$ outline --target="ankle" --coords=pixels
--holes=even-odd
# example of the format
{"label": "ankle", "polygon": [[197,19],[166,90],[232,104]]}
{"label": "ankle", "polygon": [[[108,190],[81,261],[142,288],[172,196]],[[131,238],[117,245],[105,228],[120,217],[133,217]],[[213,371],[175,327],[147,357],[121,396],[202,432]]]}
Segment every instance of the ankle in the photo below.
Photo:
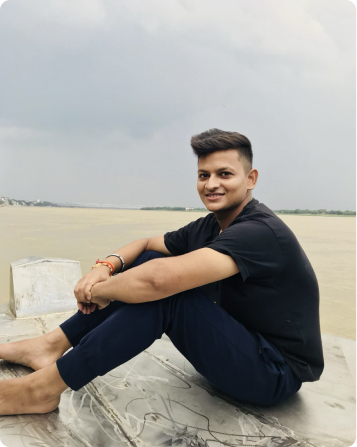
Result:
{"label": "ankle", "polygon": [[[31,404],[39,404],[37,403],[45,404],[49,402],[58,397],[58,395],[50,384],[48,384],[45,377],[33,377],[32,380],[28,380],[27,383],[22,385],[23,392],[29,396]],[[34,373],[28,376],[33,376]]]}
{"label": "ankle", "polygon": [[64,353],[65,352],[72,347],[68,339],[60,327],[59,327],[55,329],[46,334],[45,333],[46,341],[46,342],[52,346],[53,348],[58,349]]}
{"label": "ankle", "polygon": [[63,382],[55,363],[27,376],[28,380],[27,383],[28,389],[31,393],[35,400],[39,402],[43,402],[50,401],[59,397],[63,391],[69,387]]}

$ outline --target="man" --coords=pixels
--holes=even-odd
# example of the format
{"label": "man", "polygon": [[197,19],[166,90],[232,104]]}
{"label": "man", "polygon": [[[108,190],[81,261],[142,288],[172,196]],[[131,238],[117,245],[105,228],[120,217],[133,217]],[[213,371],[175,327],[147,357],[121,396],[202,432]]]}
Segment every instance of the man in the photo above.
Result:
{"label": "man", "polygon": [[[198,158],[197,190],[203,203],[211,213],[177,230],[158,237],[139,239],[111,254],[80,280],[75,289],[79,312],[53,331],[38,338],[0,345],[0,358],[32,367],[37,371],[25,377],[0,381],[0,414],[41,413],[52,411],[58,406],[61,393],[68,387],[77,390],[99,375],[103,375],[141,352],[166,333],[177,348],[213,385],[237,399],[262,405],[272,405],[297,392],[302,382],[318,380],[324,368],[319,323],[319,295],[316,277],[306,256],[292,232],[273,212],[251,197],[259,174],[252,166],[252,153],[250,141],[239,133],[213,129],[192,138],[191,145]],[[118,276],[110,273],[122,271]]]}

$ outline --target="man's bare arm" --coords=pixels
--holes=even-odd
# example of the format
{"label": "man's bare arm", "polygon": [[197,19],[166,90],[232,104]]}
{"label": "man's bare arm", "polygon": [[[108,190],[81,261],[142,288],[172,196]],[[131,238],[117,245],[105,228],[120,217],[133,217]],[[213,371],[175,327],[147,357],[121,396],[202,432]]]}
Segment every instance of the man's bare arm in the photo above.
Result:
{"label": "man's bare arm", "polygon": [[181,256],[155,259],[131,269],[103,283],[96,284],[92,289],[92,301],[103,299],[116,300],[129,303],[137,303],[158,300],[174,294],[226,278],[239,272],[237,265],[231,257],[209,248],[203,248]]}
{"label": "man's bare arm", "polygon": [[[152,250],[159,252],[167,256],[173,256],[166,247],[164,241],[164,235],[155,237],[138,239],[122,247],[113,253],[119,254],[124,260],[125,264],[125,270],[129,268],[134,261],[139,255],[145,251]],[[121,270],[121,263],[120,259],[114,256],[110,256],[107,260],[111,262],[114,266],[116,272]]]}
{"label": "man's bare arm", "polygon": [[[164,242],[164,235],[150,238],[144,238],[136,240],[131,243],[124,246],[113,253],[117,253],[124,259],[125,265],[125,270],[127,270],[138,256],[145,251],[150,250],[157,251],[167,256],[173,256],[167,249]],[[110,277],[110,269],[106,266],[102,266],[92,270],[79,281],[75,287],[74,292],[78,302],[78,307],[82,312],[85,308],[80,303],[86,303],[91,296],[91,290],[94,285],[108,280]],[[116,272],[120,271],[122,266],[120,259],[114,256],[107,258],[114,266]],[[91,312],[95,309],[92,305]]]}

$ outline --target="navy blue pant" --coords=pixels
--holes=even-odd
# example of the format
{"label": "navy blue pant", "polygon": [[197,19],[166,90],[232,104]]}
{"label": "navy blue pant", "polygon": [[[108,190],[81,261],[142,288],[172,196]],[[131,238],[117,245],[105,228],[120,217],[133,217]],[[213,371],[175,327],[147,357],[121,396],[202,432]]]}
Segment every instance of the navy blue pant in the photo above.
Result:
{"label": "navy blue pant", "polygon": [[[176,347],[202,375],[218,388],[229,395],[241,401],[263,405],[270,405],[282,400],[298,391],[301,384],[276,348],[267,342],[260,334],[249,331],[222,308],[207,298],[199,287],[157,301],[135,304],[129,304],[115,301],[105,308],[86,315],[79,311],[60,326],[74,348],[57,361],[58,370],[65,383],[74,390],[78,390],[96,377],[103,375],[137,355],[166,333]],[[164,255],[151,251],[146,251],[137,258],[132,267]]]}

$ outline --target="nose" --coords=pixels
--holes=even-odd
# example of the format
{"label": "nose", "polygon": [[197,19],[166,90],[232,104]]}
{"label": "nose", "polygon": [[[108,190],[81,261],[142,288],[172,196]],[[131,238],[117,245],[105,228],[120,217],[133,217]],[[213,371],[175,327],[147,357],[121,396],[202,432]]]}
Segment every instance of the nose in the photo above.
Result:
{"label": "nose", "polygon": [[210,191],[211,190],[217,189],[220,185],[220,180],[217,176],[213,175],[211,175],[207,180],[206,185],[205,183],[205,188]]}

